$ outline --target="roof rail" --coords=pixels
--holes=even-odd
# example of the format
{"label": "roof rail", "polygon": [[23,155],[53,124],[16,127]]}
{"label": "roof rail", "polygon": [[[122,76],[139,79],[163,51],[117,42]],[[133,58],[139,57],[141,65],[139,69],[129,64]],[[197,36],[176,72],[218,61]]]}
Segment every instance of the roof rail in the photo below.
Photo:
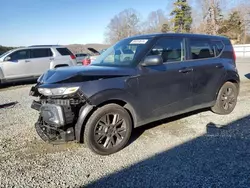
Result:
{"label": "roof rail", "polygon": [[59,45],[32,45],[30,46],[27,47],[52,47],[61,46]]}

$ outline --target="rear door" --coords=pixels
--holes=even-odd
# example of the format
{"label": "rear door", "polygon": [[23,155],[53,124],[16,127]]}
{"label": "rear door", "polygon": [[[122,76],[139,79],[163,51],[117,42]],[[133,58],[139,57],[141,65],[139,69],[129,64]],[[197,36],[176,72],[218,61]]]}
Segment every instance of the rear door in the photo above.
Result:
{"label": "rear door", "polygon": [[50,48],[35,48],[30,50],[31,61],[31,65],[30,69],[32,73],[34,76],[38,76],[42,74],[50,68],[50,64],[53,60],[53,54]]}
{"label": "rear door", "polygon": [[6,61],[5,59],[2,65],[2,66],[4,77],[7,79],[12,79],[29,77],[33,74],[32,73],[30,70],[31,63],[30,56],[30,50],[26,49],[21,49],[23,50],[18,50],[14,52],[9,55],[10,59]]}
{"label": "rear door", "polygon": [[208,38],[198,38],[188,38],[188,45],[190,54],[190,62],[192,62],[194,69],[193,91],[194,93],[194,105],[209,105],[209,103],[213,102],[215,95],[223,80],[226,72],[223,63],[224,60],[219,57],[222,52],[224,47],[223,43],[219,40],[212,40]]}

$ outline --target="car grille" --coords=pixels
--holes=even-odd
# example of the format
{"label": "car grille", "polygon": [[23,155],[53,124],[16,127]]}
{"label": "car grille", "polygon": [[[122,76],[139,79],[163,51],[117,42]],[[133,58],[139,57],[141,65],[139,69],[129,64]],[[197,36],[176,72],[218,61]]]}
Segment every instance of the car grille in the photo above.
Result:
{"label": "car grille", "polygon": [[63,106],[69,106],[73,105],[74,106],[79,104],[83,102],[82,101],[78,99],[41,99],[41,103],[43,104],[50,103],[48,104],[53,104]]}

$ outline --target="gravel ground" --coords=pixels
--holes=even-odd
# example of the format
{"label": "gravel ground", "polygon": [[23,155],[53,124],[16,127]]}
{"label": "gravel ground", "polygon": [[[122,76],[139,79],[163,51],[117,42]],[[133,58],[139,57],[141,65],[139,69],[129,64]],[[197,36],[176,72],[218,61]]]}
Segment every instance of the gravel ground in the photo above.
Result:
{"label": "gravel ground", "polygon": [[249,147],[250,141],[250,83],[246,79],[241,86],[241,91],[236,109],[232,114],[225,116],[216,115],[209,111],[198,112],[192,113],[149,125],[135,130],[129,145],[121,151],[110,156],[99,156],[92,153],[84,146],[73,142],[55,146],[47,144],[40,140],[35,131],[34,126],[38,113],[29,108],[33,98],[28,96],[30,86],[3,88],[0,93],[0,105],[18,101],[15,105],[0,109],[0,187],[126,187],[250,187],[250,151]]}

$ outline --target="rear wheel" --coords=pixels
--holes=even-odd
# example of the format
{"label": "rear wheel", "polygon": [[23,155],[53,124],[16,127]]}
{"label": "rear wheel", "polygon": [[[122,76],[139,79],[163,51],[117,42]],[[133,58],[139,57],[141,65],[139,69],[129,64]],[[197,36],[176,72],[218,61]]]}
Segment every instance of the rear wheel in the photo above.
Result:
{"label": "rear wheel", "polygon": [[125,147],[125,146],[129,140],[131,134],[132,128],[132,121],[130,116],[128,112],[122,107],[116,104],[109,104],[97,109],[90,117],[85,127],[84,134],[84,143],[94,152],[101,155],[108,155],[116,152],[120,150]]}
{"label": "rear wheel", "polygon": [[236,105],[237,101],[238,93],[239,93],[236,84],[235,84],[231,82],[226,82],[221,88],[218,94],[217,99],[215,104],[211,109],[214,113],[224,115],[230,114],[234,109]]}

